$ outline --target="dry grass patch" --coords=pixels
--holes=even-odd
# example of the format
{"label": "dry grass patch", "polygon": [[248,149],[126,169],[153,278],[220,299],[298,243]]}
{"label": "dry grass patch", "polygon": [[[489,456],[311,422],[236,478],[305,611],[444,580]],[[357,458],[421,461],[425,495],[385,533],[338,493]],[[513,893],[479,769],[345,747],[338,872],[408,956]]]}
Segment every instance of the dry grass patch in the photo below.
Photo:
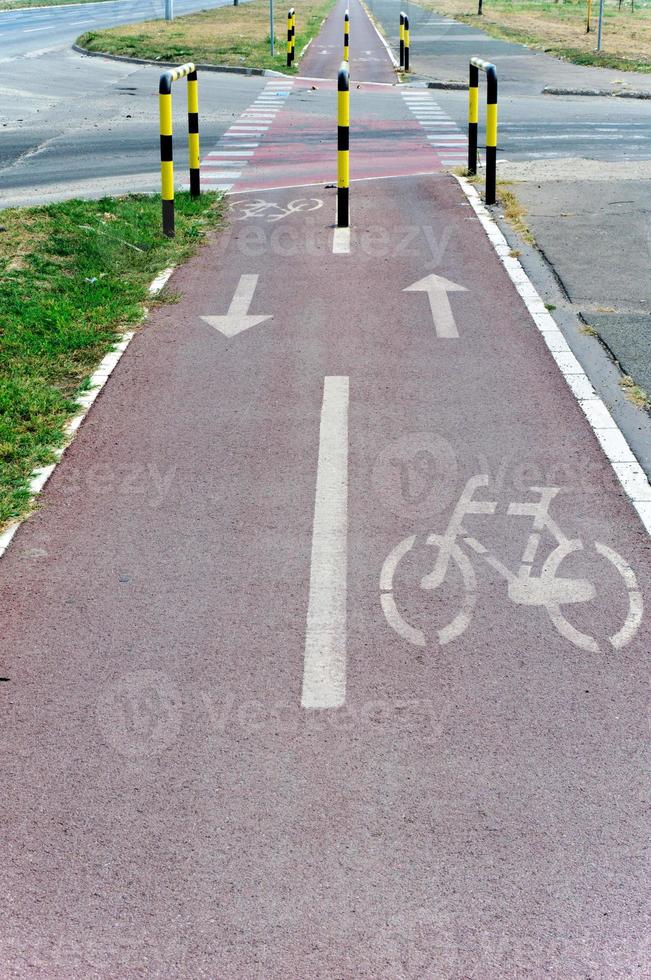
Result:
{"label": "dry grass patch", "polygon": [[305,0],[297,7],[296,44],[297,61],[292,69],[286,69],[286,10],[290,7],[276,7],[275,35],[276,51],[274,59],[270,54],[269,7],[267,0],[252,0],[237,6],[227,6],[179,17],[171,22],[152,20],[99,31],[90,31],[80,37],[77,43],[91,51],[179,63],[189,60],[200,63],[234,66],[270,68],[287,72],[296,72],[300,53],[309,40],[317,34],[323,20],[333,5],[334,0]]}
{"label": "dry grass patch", "polygon": [[651,411],[651,401],[645,391],[639,386],[635,382],[630,376],[625,376],[619,383],[629,401],[631,401],[636,407]]}
{"label": "dry grass patch", "polygon": [[498,181],[497,190],[497,200],[503,211],[504,217],[525,242],[529,244],[535,244],[535,238],[525,222],[526,213],[525,209],[517,198],[514,192],[508,189],[506,184]]}
{"label": "dry grass patch", "polygon": [[599,54],[595,51],[598,3],[593,1],[592,32],[586,33],[587,3],[576,0],[560,0],[556,3],[545,0],[485,0],[482,17],[477,16],[477,0],[419,0],[419,5],[432,9],[479,28],[494,36],[526,44],[538,48],[575,63],[601,66],[615,70],[637,70],[651,73],[651,3],[635,0],[633,11],[630,0],[623,0],[620,10],[619,0],[606,0],[604,8],[603,49]]}

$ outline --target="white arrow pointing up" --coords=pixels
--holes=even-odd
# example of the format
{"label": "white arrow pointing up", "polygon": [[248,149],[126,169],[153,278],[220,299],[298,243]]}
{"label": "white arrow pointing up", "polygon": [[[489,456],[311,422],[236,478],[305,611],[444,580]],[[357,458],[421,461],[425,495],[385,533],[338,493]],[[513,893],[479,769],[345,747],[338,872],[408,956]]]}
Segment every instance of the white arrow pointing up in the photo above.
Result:
{"label": "white arrow pointing up", "polygon": [[203,320],[229,338],[266,320],[271,319],[273,315],[249,315],[248,311],[252,302],[258,279],[258,274],[246,274],[241,276],[234,295],[226,315],[218,316],[201,316]]}
{"label": "white arrow pointing up", "polygon": [[447,293],[466,291],[466,288],[437,275],[431,274],[406,288],[402,291],[420,291],[427,292],[436,333],[438,337],[447,338],[458,338],[459,336]]}

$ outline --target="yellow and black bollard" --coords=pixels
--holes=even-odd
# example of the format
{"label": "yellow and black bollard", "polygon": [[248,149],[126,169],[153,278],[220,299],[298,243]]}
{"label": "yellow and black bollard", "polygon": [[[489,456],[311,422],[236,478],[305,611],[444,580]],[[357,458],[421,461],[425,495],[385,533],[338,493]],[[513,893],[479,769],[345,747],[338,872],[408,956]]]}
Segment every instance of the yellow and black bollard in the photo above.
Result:
{"label": "yellow and black bollard", "polygon": [[346,9],[344,17],[344,48],[343,57],[344,61],[349,62],[349,24],[350,20],[349,15],[349,11],[350,10]]}
{"label": "yellow and black bollard", "polygon": [[192,62],[161,74],[159,85],[159,116],[161,167],[161,187],[163,232],[168,237],[174,237],[174,179],[173,156],[172,91],[172,82],[187,76],[188,84],[188,135],[190,178],[190,192],[193,197],[200,195],[200,160],[198,98],[198,82],[196,68]]}
{"label": "yellow and black bollard", "polygon": [[403,70],[404,64],[404,27],[405,13],[401,10],[399,17],[399,68]]}
{"label": "yellow and black bollard", "polygon": [[196,69],[187,75],[188,126],[189,171],[190,175],[190,193],[192,197],[200,196],[200,152],[198,83],[197,73]]}
{"label": "yellow and black bollard", "polygon": [[478,134],[479,108],[479,72],[477,67],[470,63],[469,74],[468,105],[468,172],[473,175],[476,174],[477,164]]}
{"label": "yellow and black bollard", "polygon": [[496,68],[493,64],[478,58],[471,58],[470,62],[469,75],[469,107],[468,118],[469,122],[468,145],[468,173],[474,175],[477,171],[477,139],[479,108],[478,90],[479,86],[479,70],[485,72],[487,80],[486,155],[485,204],[494,204],[496,199],[496,168],[498,105],[498,85]]}
{"label": "yellow and black bollard", "polygon": [[296,30],[296,18],[295,9],[291,7],[292,26],[291,24],[292,42],[292,65],[295,60]]}
{"label": "yellow and black bollard", "polygon": [[337,195],[337,226],[341,228],[349,228],[349,130],[350,122],[349,99],[350,82],[348,61],[343,61],[338,72],[338,172]]}
{"label": "yellow and black bollard", "polygon": [[405,13],[404,18],[404,51],[403,66],[405,72],[409,72],[410,66],[410,38],[409,17]]}
{"label": "yellow and black bollard", "polygon": [[293,58],[292,57],[292,23],[293,8],[288,10],[287,19],[287,40],[286,61],[287,67],[291,67]]}

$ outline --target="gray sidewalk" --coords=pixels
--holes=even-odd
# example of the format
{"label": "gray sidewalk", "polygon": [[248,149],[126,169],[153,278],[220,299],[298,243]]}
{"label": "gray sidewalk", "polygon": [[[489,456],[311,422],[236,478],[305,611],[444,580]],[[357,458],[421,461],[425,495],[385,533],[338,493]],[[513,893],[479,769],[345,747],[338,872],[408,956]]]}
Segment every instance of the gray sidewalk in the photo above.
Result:
{"label": "gray sidewalk", "polygon": [[527,211],[525,219],[547,261],[551,264],[573,309],[589,327],[593,328],[626,373],[649,394],[651,390],[651,293],[648,280],[651,238],[648,225],[651,194],[651,165],[606,164],[574,160],[551,163],[509,164],[502,166],[502,176],[517,179],[512,189]]}
{"label": "gray sidewalk", "polygon": [[[434,81],[467,81],[469,57],[476,56],[500,62],[500,84],[504,92],[523,94],[540,93],[545,86],[572,89],[596,89],[616,92],[620,90],[633,89],[651,93],[651,75],[574,65],[519,44],[493,38],[480,30],[481,20],[477,17],[477,27],[456,21],[409,2],[402,7],[410,18],[411,70],[416,75]],[[381,26],[395,51],[398,46],[398,7],[390,0],[368,0],[368,8]]]}

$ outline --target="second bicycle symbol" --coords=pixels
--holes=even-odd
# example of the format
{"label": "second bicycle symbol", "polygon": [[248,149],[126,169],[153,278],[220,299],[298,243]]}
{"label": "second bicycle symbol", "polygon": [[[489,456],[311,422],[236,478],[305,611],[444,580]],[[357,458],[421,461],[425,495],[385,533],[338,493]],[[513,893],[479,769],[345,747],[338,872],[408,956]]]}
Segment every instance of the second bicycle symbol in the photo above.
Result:
{"label": "second bicycle symbol", "polygon": [[[380,581],[381,605],[388,624],[404,639],[418,646],[424,646],[433,638],[442,646],[461,636],[471,623],[477,599],[478,581],[475,565],[487,565],[505,581],[507,598],[518,606],[543,608],[557,632],[580,649],[597,653],[600,648],[597,639],[572,621],[573,612],[598,597],[598,582],[592,580],[592,572],[584,577],[563,574],[561,565],[568,556],[584,551],[591,554],[590,569],[597,557],[604,571],[612,571],[624,598],[623,615],[607,635],[607,645],[616,650],[623,648],[633,639],[642,621],[643,601],[634,572],[621,555],[609,546],[596,541],[587,546],[581,539],[567,537],[549,511],[561,488],[544,486],[530,486],[531,500],[508,503],[506,518],[527,518],[530,525],[518,567],[513,571],[471,532],[474,515],[495,516],[498,502],[488,499],[477,499],[476,494],[491,483],[488,475],[478,475],[469,479],[454,509],[447,528],[441,533],[430,533],[424,540],[430,560],[428,572],[420,576],[419,587],[425,593],[433,594],[455,575],[463,583],[456,595],[457,608],[445,617],[446,621],[434,625],[429,633],[406,619],[394,587],[400,567],[423,542],[413,535],[402,540],[390,553],[383,564]],[[442,608],[442,603],[432,603],[434,611]]]}

